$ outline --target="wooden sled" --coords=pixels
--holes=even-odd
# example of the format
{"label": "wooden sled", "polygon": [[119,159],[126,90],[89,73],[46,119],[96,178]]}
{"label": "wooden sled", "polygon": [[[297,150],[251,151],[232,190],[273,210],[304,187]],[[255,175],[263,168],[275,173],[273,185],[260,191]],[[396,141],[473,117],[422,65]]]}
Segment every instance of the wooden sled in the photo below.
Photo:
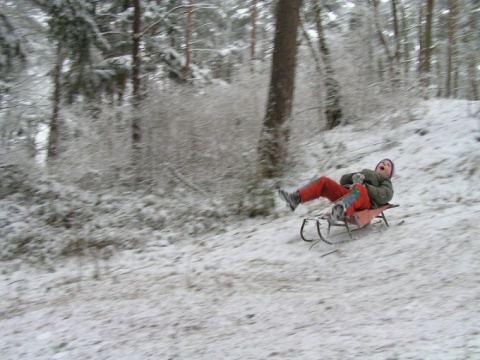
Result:
{"label": "wooden sled", "polygon": [[[377,208],[358,211],[332,225],[332,224],[328,223],[328,234],[329,234],[332,226],[344,227],[352,240],[353,238],[351,231],[350,225],[355,225],[358,230],[368,225],[376,218],[382,219],[386,226],[389,227],[389,225],[384,212],[388,209],[400,206],[393,204],[387,204]],[[328,213],[312,218],[304,218],[300,231],[301,239],[307,242],[312,242],[321,240],[328,244],[332,244],[322,233],[320,227],[320,222],[327,219]],[[305,227],[307,223],[315,220],[317,233],[318,233],[319,239],[310,239],[305,236]]]}

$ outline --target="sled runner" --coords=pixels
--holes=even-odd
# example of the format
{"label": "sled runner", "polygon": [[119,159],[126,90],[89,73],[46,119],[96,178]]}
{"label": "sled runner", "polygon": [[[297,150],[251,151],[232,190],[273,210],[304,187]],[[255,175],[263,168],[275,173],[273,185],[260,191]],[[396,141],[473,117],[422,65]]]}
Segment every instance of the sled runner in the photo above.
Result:
{"label": "sled runner", "polygon": [[[352,240],[353,238],[352,231],[363,228],[370,224],[373,219],[378,218],[382,219],[386,226],[389,227],[386,217],[384,213],[387,209],[397,207],[400,205],[387,204],[377,208],[358,211],[354,213],[350,216],[338,221],[332,225],[326,220],[329,215],[329,212],[313,217],[304,219],[300,231],[300,235],[303,240],[307,242],[322,241],[330,245],[333,245],[322,232],[320,226],[321,226],[321,222],[323,219],[328,226],[327,234],[329,234],[332,226],[344,227]],[[315,222],[317,234],[318,234],[319,238],[315,239],[306,238],[305,231],[308,222]],[[355,225],[357,229],[350,229],[350,225]]]}

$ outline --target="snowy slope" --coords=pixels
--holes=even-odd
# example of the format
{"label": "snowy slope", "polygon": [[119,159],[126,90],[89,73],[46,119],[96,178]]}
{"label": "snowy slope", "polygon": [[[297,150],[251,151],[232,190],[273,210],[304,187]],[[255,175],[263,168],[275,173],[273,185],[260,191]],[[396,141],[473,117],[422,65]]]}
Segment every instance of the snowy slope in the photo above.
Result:
{"label": "snowy slope", "polygon": [[[414,117],[381,124],[374,133],[349,126],[332,132],[329,142],[342,141],[346,146],[337,156],[340,169],[332,166],[324,171],[336,179],[344,172],[373,166],[383,157],[393,158],[396,166],[394,203],[402,205],[387,212],[391,228],[375,224],[356,233],[357,240],[337,246],[337,252],[322,257],[333,248],[320,243],[309,250],[310,245],[301,241],[298,232],[303,217],[324,207],[324,201],[308,203],[292,213],[279,202],[276,218],[252,220],[241,224],[232,223],[227,233],[186,239],[170,244],[149,240],[144,247],[119,253],[109,260],[73,259],[56,265],[49,273],[21,265],[4,265],[0,279],[0,359],[480,359],[480,223],[480,194],[478,183],[480,169],[479,132],[479,105],[460,101],[433,100],[411,110]],[[316,154],[324,147],[320,141],[304,145],[304,164],[311,167],[284,180],[293,188],[323,170],[312,168],[320,163]]]}

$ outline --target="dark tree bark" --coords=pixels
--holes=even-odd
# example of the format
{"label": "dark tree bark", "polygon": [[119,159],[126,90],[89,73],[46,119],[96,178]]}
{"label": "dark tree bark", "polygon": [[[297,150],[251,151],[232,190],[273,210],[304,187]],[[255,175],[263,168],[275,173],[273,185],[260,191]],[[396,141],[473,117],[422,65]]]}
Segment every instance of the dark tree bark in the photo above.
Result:
{"label": "dark tree bark", "polygon": [[455,76],[456,70],[454,70],[457,59],[456,48],[456,32],[457,18],[456,20],[457,12],[457,0],[449,0],[448,31],[448,48],[447,55],[446,86],[445,84],[446,89],[445,96],[447,97],[456,96],[456,91],[457,85],[455,81],[457,77]]}
{"label": "dark tree bark", "polygon": [[[133,155],[132,164],[134,169],[139,169],[142,156],[141,155],[142,142],[141,121],[140,107],[141,103],[141,80],[140,76],[141,70],[140,45],[141,36],[140,32],[141,26],[141,15],[140,0],[134,0],[134,10],[133,33],[133,46],[132,55],[133,59],[132,72],[132,78],[133,92],[132,96],[133,102],[132,137],[132,149]],[[136,171],[138,182],[141,176],[141,172]]]}
{"label": "dark tree bark", "polygon": [[250,59],[251,64],[250,68],[252,73],[254,70],[254,61],[256,58],[256,35],[257,29],[256,25],[257,21],[257,0],[252,0],[251,19],[252,28],[251,37]]}
{"label": "dark tree bark", "polygon": [[276,7],[276,25],[269,92],[266,113],[260,138],[258,150],[261,172],[264,177],[271,178],[280,175],[284,168],[287,152],[287,144],[289,136],[289,130],[286,123],[291,117],[293,99],[297,48],[297,33],[299,22],[299,12],[303,0],[279,0]]}
{"label": "dark tree bark", "polygon": [[480,100],[478,77],[478,55],[475,44],[480,42],[479,32],[480,16],[478,11],[475,11],[475,6],[472,2],[470,6],[470,11],[467,10],[469,14],[468,17],[468,25],[466,30],[462,34],[464,48],[468,49],[466,56],[468,76],[469,78],[469,84],[468,99],[477,101]]}
{"label": "dark tree bark", "polygon": [[426,73],[429,73],[431,69],[431,65],[432,43],[432,38],[433,18],[434,0],[427,0],[426,26],[425,33],[425,58],[424,69]]}
{"label": "dark tree bark", "polygon": [[418,67],[417,69],[419,74],[421,74],[424,58],[424,50],[425,44],[424,37],[424,33],[422,24],[424,16],[424,7],[423,5],[419,5],[419,9],[418,24],[417,28],[418,30],[418,45],[419,49],[418,54]]}
{"label": "dark tree bark", "polygon": [[49,129],[49,134],[47,150],[47,161],[53,160],[58,156],[59,128],[59,115],[60,111],[61,91],[61,76],[63,68],[63,59],[62,47],[59,41],[57,47],[56,62],[54,70],[54,82],[53,103],[53,107],[52,116],[50,120]]}
{"label": "dark tree bark", "polygon": [[396,63],[397,67],[399,67],[400,61],[401,49],[400,51],[401,46],[399,26],[398,23],[399,23],[398,19],[397,10],[397,1],[395,0],[391,0],[393,24],[395,43],[395,47],[394,56]]}
{"label": "dark tree bark", "polygon": [[422,46],[420,51],[421,51],[420,73],[420,77],[421,83],[426,88],[430,83],[429,79],[431,68],[432,41],[433,14],[434,6],[434,0],[427,0],[427,7],[425,17],[425,28],[423,32],[424,36],[421,42]]}

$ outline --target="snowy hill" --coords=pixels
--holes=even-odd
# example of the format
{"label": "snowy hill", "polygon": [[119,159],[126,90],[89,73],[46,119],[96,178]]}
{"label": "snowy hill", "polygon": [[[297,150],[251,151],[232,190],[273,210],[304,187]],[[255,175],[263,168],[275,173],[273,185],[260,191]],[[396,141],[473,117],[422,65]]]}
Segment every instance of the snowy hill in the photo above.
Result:
{"label": "snowy hill", "polygon": [[[328,142],[339,146],[326,148],[324,136],[298,147],[302,152],[294,155],[299,161],[292,174],[284,179],[287,188],[294,189],[315,176],[326,175],[338,179],[342,173],[374,166],[381,158],[388,157],[395,161],[394,202],[401,206],[386,212],[391,228],[377,223],[356,232],[356,240],[333,247],[321,243],[309,250],[310,245],[301,241],[298,233],[302,218],[323,209],[328,203],[321,201],[301,205],[294,214],[278,202],[276,216],[229,224],[224,233],[205,232],[199,236],[175,234],[177,241],[165,241],[163,235],[142,232],[141,224],[133,224],[130,232],[119,231],[116,222],[130,200],[110,199],[111,216],[101,220],[102,235],[133,242],[124,251],[108,256],[89,256],[54,262],[40,270],[21,261],[10,260],[0,263],[0,359],[418,359],[480,359],[480,223],[480,190],[478,184],[480,169],[480,104],[462,101],[431,100],[403,114],[392,114],[390,121],[342,127],[329,133]],[[2,209],[17,221],[40,209],[33,203],[27,208],[12,195],[1,201]],[[145,197],[130,206],[139,210],[157,200]],[[2,227],[22,232],[3,214]],[[156,212],[162,210],[152,207],[144,217],[157,222]],[[31,231],[27,220],[22,220],[23,231]],[[38,230],[48,244],[50,234]]]}

